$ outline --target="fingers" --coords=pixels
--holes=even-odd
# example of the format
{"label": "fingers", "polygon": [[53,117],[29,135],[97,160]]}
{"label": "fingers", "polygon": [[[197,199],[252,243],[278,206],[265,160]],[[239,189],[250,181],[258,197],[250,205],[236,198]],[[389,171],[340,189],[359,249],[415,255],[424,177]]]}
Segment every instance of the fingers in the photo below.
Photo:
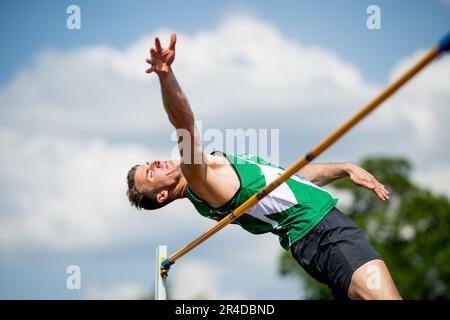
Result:
{"label": "fingers", "polygon": [[[152,48],[154,51],[153,55],[154,54],[156,53],[161,54],[163,53],[163,50],[159,37],[155,37],[155,49]],[[171,50],[175,50],[175,46],[176,44],[177,38],[175,33],[172,33],[170,39],[170,44],[168,49]]]}
{"label": "fingers", "polygon": [[145,60],[147,63],[151,65],[151,67],[145,71],[148,73],[157,72],[158,74],[162,72],[167,72],[170,70],[170,66],[174,59],[175,53],[176,38],[176,34],[172,33],[171,35],[169,48],[165,49],[162,48],[161,43],[159,37],[155,37],[155,47],[150,49],[150,53],[151,57]]}
{"label": "fingers", "polygon": [[155,43],[156,51],[158,54],[162,54],[162,48],[161,43],[158,37],[155,38]]}
{"label": "fingers", "polygon": [[374,189],[374,191],[378,198],[382,201],[386,201],[387,199],[386,195],[380,190],[376,190],[376,192]]}
{"label": "fingers", "polygon": [[152,66],[144,72],[149,74],[155,71],[156,71],[156,67],[154,65],[154,59],[156,52],[154,48],[151,48],[150,51],[152,57],[151,59],[147,58],[145,61],[149,64]]}
{"label": "fingers", "polygon": [[358,174],[352,174],[350,177],[353,182],[357,185],[361,186],[370,190],[374,190],[378,181],[372,176],[368,175],[363,172],[359,172]]}
{"label": "fingers", "polygon": [[156,67],[154,66],[152,66],[152,67],[146,70],[146,73],[150,74],[151,73],[156,71]]}
{"label": "fingers", "polygon": [[171,50],[175,50],[175,46],[177,38],[175,33],[172,33],[171,35],[169,49]]}
{"label": "fingers", "polygon": [[385,186],[379,183],[378,184],[373,190],[380,199],[380,200],[385,201],[386,201],[390,198],[389,196],[389,192],[385,187]]}
{"label": "fingers", "polygon": [[150,51],[151,57],[154,58],[156,57],[157,53],[158,52],[154,49],[156,48],[151,48]]}
{"label": "fingers", "polygon": [[371,176],[366,177],[365,182],[366,187],[374,192],[380,200],[385,201],[389,200],[389,192],[385,187],[385,186],[378,181],[374,176],[370,175]]}
{"label": "fingers", "polygon": [[373,191],[381,201],[387,201],[389,198],[389,192],[384,185],[379,182],[373,175],[361,168],[358,167],[352,171],[350,175],[351,180],[357,185],[361,186]]}

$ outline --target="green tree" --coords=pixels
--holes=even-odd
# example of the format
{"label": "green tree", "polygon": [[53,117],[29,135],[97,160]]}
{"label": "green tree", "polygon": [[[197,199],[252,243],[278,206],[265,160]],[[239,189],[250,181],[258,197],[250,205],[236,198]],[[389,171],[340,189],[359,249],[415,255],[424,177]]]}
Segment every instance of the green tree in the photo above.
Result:
{"label": "green tree", "polygon": [[[429,190],[414,184],[410,177],[411,165],[406,159],[399,158],[373,157],[362,160],[361,166],[374,174],[390,191],[390,200],[385,203],[381,202],[368,190],[356,186],[346,179],[336,182],[333,187],[350,193],[352,197],[352,204],[345,208],[341,208],[365,233],[374,247],[383,257],[403,298],[408,299],[448,299],[450,295],[450,203],[447,197],[434,194]],[[306,298],[313,299],[332,299],[331,293],[327,287],[318,283],[303,271],[287,251],[280,256],[279,271],[283,276],[294,275],[299,278],[306,292]]]}

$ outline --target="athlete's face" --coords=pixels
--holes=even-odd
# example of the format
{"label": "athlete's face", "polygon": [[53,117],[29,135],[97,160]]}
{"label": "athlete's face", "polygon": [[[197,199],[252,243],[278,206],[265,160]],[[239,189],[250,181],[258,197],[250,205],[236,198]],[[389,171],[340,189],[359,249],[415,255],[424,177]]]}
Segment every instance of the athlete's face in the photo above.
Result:
{"label": "athlete's face", "polygon": [[136,169],[135,176],[135,185],[138,191],[145,195],[154,194],[159,202],[159,196],[162,196],[162,202],[166,199],[171,189],[177,185],[181,176],[181,172],[179,162],[175,160],[161,161],[163,160],[154,160],[156,161],[143,163]]}

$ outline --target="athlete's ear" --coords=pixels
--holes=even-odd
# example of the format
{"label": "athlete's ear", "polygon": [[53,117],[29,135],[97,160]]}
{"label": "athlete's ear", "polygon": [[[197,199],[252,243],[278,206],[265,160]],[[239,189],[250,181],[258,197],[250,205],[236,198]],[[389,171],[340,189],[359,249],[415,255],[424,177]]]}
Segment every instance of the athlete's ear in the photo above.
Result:
{"label": "athlete's ear", "polygon": [[166,190],[162,190],[164,191],[160,191],[157,195],[156,198],[157,202],[162,203],[166,201],[168,197],[168,191]]}

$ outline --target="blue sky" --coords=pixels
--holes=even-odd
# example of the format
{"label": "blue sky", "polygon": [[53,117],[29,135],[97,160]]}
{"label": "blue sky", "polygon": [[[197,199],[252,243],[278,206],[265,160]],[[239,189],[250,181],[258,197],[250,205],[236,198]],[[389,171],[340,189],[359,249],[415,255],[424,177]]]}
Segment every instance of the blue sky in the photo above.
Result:
{"label": "blue sky", "polygon": [[[379,1],[304,1],[178,1],[171,1],[170,7],[163,1],[117,1],[113,3],[107,0],[85,1],[5,1],[1,2],[0,21],[0,33],[2,44],[0,67],[0,84],[11,78],[15,70],[26,67],[35,52],[45,48],[56,48],[66,50],[101,43],[124,47],[150,30],[161,26],[192,32],[215,26],[224,15],[237,9],[247,10],[264,20],[271,22],[282,30],[284,34],[295,39],[299,39],[306,44],[315,45],[330,49],[340,56],[355,63],[362,71],[365,78],[375,81],[384,81],[388,70],[398,59],[417,48],[428,47],[433,44],[448,31],[450,18],[450,5],[443,0]],[[65,10],[72,2],[82,7],[82,30],[74,32],[65,28],[66,15]],[[367,17],[366,8],[372,4],[380,5],[382,16],[382,30],[367,30],[365,22]]]}
{"label": "blue sky", "polygon": [[[173,149],[172,130],[163,111],[157,79],[144,74],[146,54],[157,31],[165,44],[170,30],[179,34],[174,70],[205,130],[236,128],[275,129],[280,131],[279,147],[281,164],[288,166],[383,88],[393,76],[414,62],[423,50],[435,44],[450,28],[450,4],[448,0],[422,1],[170,1],[97,1],[4,1],[0,2],[0,274],[0,298],[38,299],[105,298],[137,298],[152,291],[154,250],[160,244],[167,244],[171,253],[211,226],[211,222],[197,215],[187,202],[172,204],[156,213],[138,214],[129,206],[125,197],[125,175],[130,166],[149,159],[168,157]],[[415,180],[439,192],[450,196],[450,149],[450,132],[446,122],[450,115],[450,57],[444,57],[425,70],[381,108],[322,156],[319,161],[358,161],[363,157],[378,154],[407,157],[413,162]],[[292,299],[302,298],[302,291],[296,280],[279,278],[276,261],[281,249],[275,236],[267,235],[255,237],[231,226],[177,263],[169,279],[176,298],[191,298],[206,295],[211,298]],[[83,290],[66,290],[66,266],[78,264],[82,268]],[[72,3],[81,7],[81,30],[67,30],[66,9]],[[375,3],[381,8],[381,30],[368,30],[366,8]],[[345,195],[336,193],[345,209]]]}

